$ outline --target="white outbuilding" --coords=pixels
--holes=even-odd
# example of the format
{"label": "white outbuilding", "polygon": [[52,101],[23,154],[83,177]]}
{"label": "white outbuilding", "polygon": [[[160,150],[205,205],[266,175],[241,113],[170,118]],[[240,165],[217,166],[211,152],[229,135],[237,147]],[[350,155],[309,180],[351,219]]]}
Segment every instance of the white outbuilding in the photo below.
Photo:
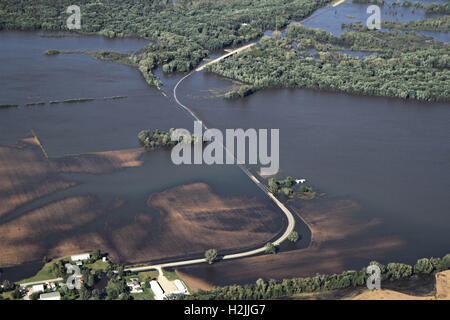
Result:
{"label": "white outbuilding", "polygon": [[84,254],[80,254],[71,256],[71,260],[75,262],[77,261],[81,261],[85,260],[90,259],[90,254],[88,253],[82,253]]}
{"label": "white outbuilding", "polygon": [[36,285],[32,286],[32,293],[36,293],[43,292],[44,290],[44,285],[42,284],[38,284],[40,285]]}
{"label": "white outbuilding", "polygon": [[171,293],[174,294],[186,294],[187,292],[187,290],[183,283],[179,279],[175,279],[177,280],[174,280],[174,285],[176,286],[177,290],[177,291]]}
{"label": "white outbuilding", "polygon": [[47,293],[41,294],[39,300],[61,300],[61,296],[59,292],[56,291],[56,292]]}
{"label": "white outbuilding", "polygon": [[154,280],[150,281],[150,286],[152,291],[153,291],[155,298],[155,300],[162,300],[166,299],[166,294],[165,296],[164,292],[158,282]]}

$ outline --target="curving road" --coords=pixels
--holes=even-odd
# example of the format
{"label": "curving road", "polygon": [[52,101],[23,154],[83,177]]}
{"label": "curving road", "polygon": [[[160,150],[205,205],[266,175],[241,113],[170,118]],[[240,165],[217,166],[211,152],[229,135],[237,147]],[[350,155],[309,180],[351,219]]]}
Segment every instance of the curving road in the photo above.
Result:
{"label": "curving road", "polygon": [[206,66],[217,62],[230,56],[248,49],[257,43],[258,42],[255,42],[248,44],[229,52],[229,53],[223,55],[203,65],[199,66],[196,70],[197,71],[202,71]]}
{"label": "curving road", "polygon": [[[268,191],[267,187],[258,180],[245,166],[238,164],[239,168],[276,204],[282,211],[285,215],[288,221],[288,224],[284,233],[277,239],[272,242],[275,246],[281,244],[289,235],[294,230],[295,224],[295,219],[293,215],[286,206],[282,203],[273,195]],[[130,268],[124,270],[129,271],[136,272],[154,269],[160,270],[162,268],[182,266],[208,262],[203,258],[199,259],[195,259],[152,265]],[[203,70],[203,68],[198,68],[198,69],[186,75],[178,81],[173,90],[173,95],[176,102],[179,106],[197,121],[200,121],[205,129],[209,129],[207,127],[200,119],[190,108],[179,101],[177,94],[177,89],[181,83],[195,72]],[[228,260],[250,256],[261,253],[265,251],[265,247],[261,247],[256,249],[223,256],[222,260]],[[237,52],[240,52],[252,46],[252,43],[226,54],[225,55],[210,62],[208,64],[216,62]],[[219,141],[226,152],[235,158],[233,153],[228,150],[221,141]]]}
{"label": "curving road", "polygon": [[[295,219],[293,215],[286,206],[268,191],[267,187],[260,182],[244,165],[238,165],[241,170],[280,208],[287,218],[288,224],[284,233],[277,239],[272,242],[275,246],[281,244],[289,235],[294,230],[295,224]],[[173,90],[174,99],[179,106],[192,117],[197,121],[200,121],[205,129],[208,129],[201,119],[187,106],[181,103],[178,98],[176,92],[180,84],[194,73],[202,71],[209,64],[215,63],[232,55],[246,50],[257,43],[253,42],[225,54],[199,67],[186,75],[178,81]],[[208,262],[203,258],[199,259],[194,259],[153,265],[149,265],[137,267],[133,267],[125,269],[127,271],[137,272],[155,269],[162,273],[162,268],[184,266]],[[228,260],[250,256],[266,251],[264,247],[261,248],[223,256],[222,260]],[[21,284],[21,286],[26,286],[43,283],[51,281],[58,281],[63,279],[57,278],[59,279],[45,280]],[[340,5],[348,0],[338,0],[329,6],[328,10]],[[304,22],[318,15],[312,15],[301,22]],[[221,142],[224,149],[229,153],[234,156]],[[322,11],[319,15],[324,13]],[[304,221],[306,225],[310,226]]]}

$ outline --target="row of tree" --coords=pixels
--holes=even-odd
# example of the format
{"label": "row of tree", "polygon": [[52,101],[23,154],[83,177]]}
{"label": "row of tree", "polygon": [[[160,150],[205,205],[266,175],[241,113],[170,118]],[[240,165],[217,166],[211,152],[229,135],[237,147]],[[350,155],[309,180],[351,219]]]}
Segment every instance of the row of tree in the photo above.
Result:
{"label": "row of tree", "polygon": [[[255,284],[241,285],[234,285],[222,287],[217,287],[209,291],[204,291],[200,290],[192,295],[186,296],[179,296],[178,299],[223,300],[238,300],[271,299],[284,297],[302,293],[320,292],[345,288],[363,286],[366,282],[369,275],[365,267],[359,271],[345,271],[340,274],[324,275],[317,274],[315,277],[285,279],[281,281],[271,280],[266,282],[262,279],[258,279]],[[390,263],[386,265],[381,264],[375,261],[371,262],[370,265],[379,265],[381,272],[381,281],[394,281],[409,278],[414,275],[425,274],[429,274],[450,269],[450,253],[441,258],[427,258],[419,259],[414,266],[401,263]]]}

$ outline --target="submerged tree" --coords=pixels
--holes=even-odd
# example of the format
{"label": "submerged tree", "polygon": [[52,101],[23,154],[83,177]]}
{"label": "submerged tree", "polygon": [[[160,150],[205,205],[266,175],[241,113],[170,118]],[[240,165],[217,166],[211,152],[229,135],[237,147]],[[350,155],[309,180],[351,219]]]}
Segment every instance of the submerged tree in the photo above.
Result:
{"label": "submerged tree", "polygon": [[216,261],[217,257],[217,250],[215,249],[210,249],[205,252],[205,258],[208,263],[208,264],[212,264]]}
{"label": "submerged tree", "polygon": [[288,236],[288,238],[287,239],[292,242],[294,243],[298,241],[299,237],[299,235],[296,231],[292,231]]}
{"label": "submerged tree", "polygon": [[270,242],[265,245],[265,252],[269,254],[275,254],[277,250],[276,249],[275,245],[272,243]]}

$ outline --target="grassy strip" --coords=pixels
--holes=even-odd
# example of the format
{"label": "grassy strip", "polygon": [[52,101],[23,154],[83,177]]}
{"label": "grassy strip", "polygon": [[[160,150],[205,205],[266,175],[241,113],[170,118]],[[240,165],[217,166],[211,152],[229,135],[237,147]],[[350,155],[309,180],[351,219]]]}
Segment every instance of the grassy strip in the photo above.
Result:
{"label": "grassy strip", "polygon": [[43,102],[36,102],[32,103],[27,103],[26,106],[33,106],[40,105],[44,105],[47,103]]}
{"label": "grassy strip", "polygon": [[71,103],[84,102],[93,101],[96,99],[92,98],[81,98],[77,99],[71,99],[61,101],[64,103]]}
{"label": "grassy strip", "polygon": [[56,100],[50,101],[50,104],[69,103],[73,103],[84,102],[94,101],[96,99],[92,98],[80,98],[78,99],[73,99],[61,100],[63,101]]}
{"label": "grassy strip", "polygon": [[75,37],[81,37],[81,34],[39,34],[39,37],[44,38],[58,38]]}
{"label": "grassy strip", "polygon": [[104,100],[110,100],[123,99],[128,97],[126,96],[113,96],[111,97],[104,97]]}
{"label": "grassy strip", "polygon": [[55,260],[45,264],[42,268],[35,276],[26,279],[20,280],[22,281],[16,282],[19,284],[33,282],[41,281],[58,278],[58,277],[53,271],[52,267],[56,260]]}
{"label": "grassy strip", "polygon": [[47,55],[56,55],[60,53],[60,51],[58,50],[46,50],[44,53]]}

